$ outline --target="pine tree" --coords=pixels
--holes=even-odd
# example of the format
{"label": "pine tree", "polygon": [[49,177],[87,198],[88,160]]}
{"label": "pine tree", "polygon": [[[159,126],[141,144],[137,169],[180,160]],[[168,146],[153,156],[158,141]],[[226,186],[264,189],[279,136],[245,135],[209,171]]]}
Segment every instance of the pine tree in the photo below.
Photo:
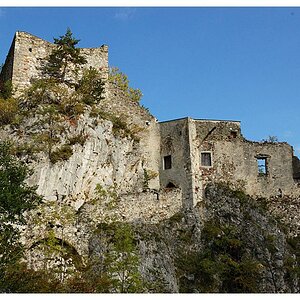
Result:
{"label": "pine tree", "polygon": [[137,248],[134,241],[133,233],[130,226],[127,224],[117,223],[116,225],[113,247],[107,255],[106,260],[108,267],[108,271],[109,277],[112,283],[112,288],[113,292],[122,293],[137,293],[143,291],[142,280],[139,270],[139,257]]}
{"label": "pine tree", "polygon": [[80,49],[75,47],[80,40],[74,38],[72,32],[68,27],[66,34],[58,38],[54,38],[54,44],[58,46],[53,49],[44,68],[43,69],[43,73],[48,76],[56,79],[60,82],[70,83],[67,80],[67,74],[77,75],[78,71],[78,66],[85,64],[87,62],[84,56],[80,54]]}

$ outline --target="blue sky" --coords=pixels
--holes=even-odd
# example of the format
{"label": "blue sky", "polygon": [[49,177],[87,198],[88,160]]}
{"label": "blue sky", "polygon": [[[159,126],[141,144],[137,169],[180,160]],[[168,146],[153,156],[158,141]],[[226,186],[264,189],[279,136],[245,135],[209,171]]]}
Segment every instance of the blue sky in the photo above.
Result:
{"label": "blue sky", "polygon": [[188,116],[195,118],[240,120],[242,124],[242,132],[247,139],[260,141],[270,135],[277,136],[280,141],[287,141],[294,147],[296,155],[300,156],[300,128],[299,124],[300,100],[300,8],[285,7],[277,8],[232,8],[228,7],[150,8],[119,7],[65,8],[19,8],[0,7],[0,62],[4,62],[8,50],[16,30],[26,31],[50,41],[66,32],[66,27],[70,27],[75,37],[81,39],[79,47],[96,47],[106,43],[109,47],[109,62],[111,66],[116,66],[129,76],[131,86],[141,89],[144,95],[142,102],[160,121]]}

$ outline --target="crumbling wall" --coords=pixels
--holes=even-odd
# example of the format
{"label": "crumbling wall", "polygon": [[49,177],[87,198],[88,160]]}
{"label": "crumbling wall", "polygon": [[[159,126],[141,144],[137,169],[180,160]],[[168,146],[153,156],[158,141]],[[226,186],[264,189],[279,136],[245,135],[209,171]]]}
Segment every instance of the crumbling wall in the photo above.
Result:
{"label": "crumbling wall", "polygon": [[[190,147],[189,138],[189,118],[175,120],[160,123],[161,144],[160,173],[160,184],[161,188],[169,187],[172,188],[173,186],[182,188],[183,200],[183,206],[187,207],[193,204],[191,169]],[[170,160],[171,165],[167,166],[170,163],[165,160]]]}
{"label": "crumbling wall", "polygon": [[99,106],[103,111],[118,117],[122,121],[126,123],[131,132],[135,134],[139,138],[139,142],[141,151],[141,157],[143,164],[143,169],[153,176],[149,179],[149,188],[154,189],[160,189],[159,180],[160,147],[160,132],[159,125],[155,117],[151,115],[149,111],[139,104],[140,103],[129,98],[124,91],[114,84],[107,82],[106,85],[106,97],[100,102]]}
{"label": "crumbling wall", "polygon": [[294,156],[293,157],[293,175],[294,179],[298,182],[300,182],[300,161],[298,157]]}
{"label": "crumbling wall", "polygon": [[[194,147],[193,149],[194,155],[193,163],[195,164],[194,173],[195,182],[202,182],[202,189],[209,182],[226,182],[234,187],[243,189],[249,194],[254,196],[267,197],[278,195],[290,195],[297,192],[293,177],[293,168],[292,163],[293,151],[291,146],[286,143],[251,142],[244,139],[241,134],[239,122],[224,121],[218,122],[207,121],[207,122],[195,120],[194,123],[196,127],[196,137],[193,143]],[[212,161],[211,166],[201,166],[201,153],[210,152]],[[258,165],[261,158],[265,163],[265,168],[262,172]]]}
{"label": "crumbling wall", "polygon": [[[236,121],[201,120],[190,119],[191,145],[191,152],[193,188],[193,192],[194,204],[202,200],[203,196],[204,190],[208,182],[215,181],[219,171],[221,171],[215,167],[217,162],[214,154],[215,152],[215,142],[219,140],[233,142],[241,136],[240,127],[240,123]],[[203,152],[210,157],[211,166],[205,166],[201,164],[201,156]],[[227,166],[227,164],[222,165],[222,168],[230,168],[229,161]]]}
{"label": "crumbling wall", "polygon": [[68,204],[64,199],[60,201],[49,201],[30,213],[30,222],[22,234],[22,238],[29,248],[32,263],[39,263],[40,259],[34,258],[34,245],[39,245],[39,241],[43,241],[49,233],[50,228],[54,233],[56,238],[60,239],[72,246],[82,256],[87,256],[89,251],[88,247],[90,238],[100,223],[107,223],[119,221],[134,222],[142,221],[148,224],[156,224],[168,219],[181,210],[181,189],[167,190],[160,191],[159,196],[151,191],[139,193],[129,193],[121,195],[114,199],[109,197],[90,199],[90,201],[83,204],[79,209],[75,209]]}
{"label": "crumbling wall", "polygon": [[30,84],[32,78],[38,77],[41,71],[40,69],[42,62],[51,52],[54,47],[51,43],[34,36],[25,32],[16,32],[15,37],[14,61],[13,66],[13,71],[12,82],[15,89],[21,91]]}
{"label": "crumbling wall", "polygon": [[[169,182],[182,188],[184,198],[183,203],[189,203],[194,205],[203,200],[204,190],[209,182],[222,182],[228,184],[231,188],[243,190],[251,196],[266,197],[274,196],[281,197],[286,195],[295,196],[300,195],[300,189],[295,182],[295,177],[297,166],[292,147],[286,143],[253,142],[245,140],[241,133],[240,122],[232,121],[198,120],[188,118],[160,123],[161,135],[161,157],[160,182],[162,187],[168,186]],[[170,154],[172,159],[172,166],[168,169],[164,169],[164,158]],[[265,163],[263,167],[259,165],[261,161]]]}
{"label": "crumbling wall", "polygon": [[[49,56],[55,45],[47,41],[25,32],[18,31],[15,35],[9,54],[6,60],[3,74],[0,78],[4,78],[6,80],[11,80],[16,91],[16,95],[20,94],[22,90],[28,86],[34,78],[39,78],[41,75],[41,67],[45,64],[45,59]],[[86,68],[93,67],[102,72],[105,79],[108,75],[108,48],[105,44],[98,48],[81,48],[80,51],[85,57],[87,59],[87,63],[80,68],[79,75],[82,74],[82,70]]]}

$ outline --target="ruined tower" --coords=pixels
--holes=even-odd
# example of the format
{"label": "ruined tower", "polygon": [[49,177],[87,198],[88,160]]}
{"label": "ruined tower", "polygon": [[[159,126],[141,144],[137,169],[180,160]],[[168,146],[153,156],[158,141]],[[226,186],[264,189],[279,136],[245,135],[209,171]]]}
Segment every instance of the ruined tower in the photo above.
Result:
{"label": "ruined tower", "polygon": [[[46,58],[48,57],[52,50],[56,45],[28,33],[21,31],[16,32],[0,76],[0,82],[11,80],[12,83],[17,95],[25,88],[30,85],[31,81],[36,78],[39,78],[41,74],[41,67]],[[103,75],[107,77],[108,71],[108,46],[102,45],[101,47],[95,48],[81,48],[80,53],[85,56],[87,63],[81,67],[82,69],[92,67],[100,71]]]}

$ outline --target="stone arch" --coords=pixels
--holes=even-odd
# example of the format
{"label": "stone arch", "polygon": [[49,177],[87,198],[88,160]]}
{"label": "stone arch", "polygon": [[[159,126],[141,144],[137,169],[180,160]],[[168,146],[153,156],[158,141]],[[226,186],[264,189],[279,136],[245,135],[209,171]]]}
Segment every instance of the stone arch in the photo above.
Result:
{"label": "stone arch", "polygon": [[166,188],[170,188],[168,189],[173,188],[177,188],[177,187],[174,183],[170,181],[169,183],[168,181],[168,185],[167,183]]}
{"label": "stone arch", "polygon": [[[76,249],[76,248],[69,243],[65,240],[55,237],[53,237],[51,242],[56,245],[62,246],[61,247],[65,250],[67,250],[63,253],[64,258],[72,258],[72,262],[73,262],[76,269],[80,269],[84,266],[83,260],[81,256]],[[50,241],[50,237],[45,237],[35,242],[30,246],[28,250],[34,251],[35,248],[49,245]]]}

